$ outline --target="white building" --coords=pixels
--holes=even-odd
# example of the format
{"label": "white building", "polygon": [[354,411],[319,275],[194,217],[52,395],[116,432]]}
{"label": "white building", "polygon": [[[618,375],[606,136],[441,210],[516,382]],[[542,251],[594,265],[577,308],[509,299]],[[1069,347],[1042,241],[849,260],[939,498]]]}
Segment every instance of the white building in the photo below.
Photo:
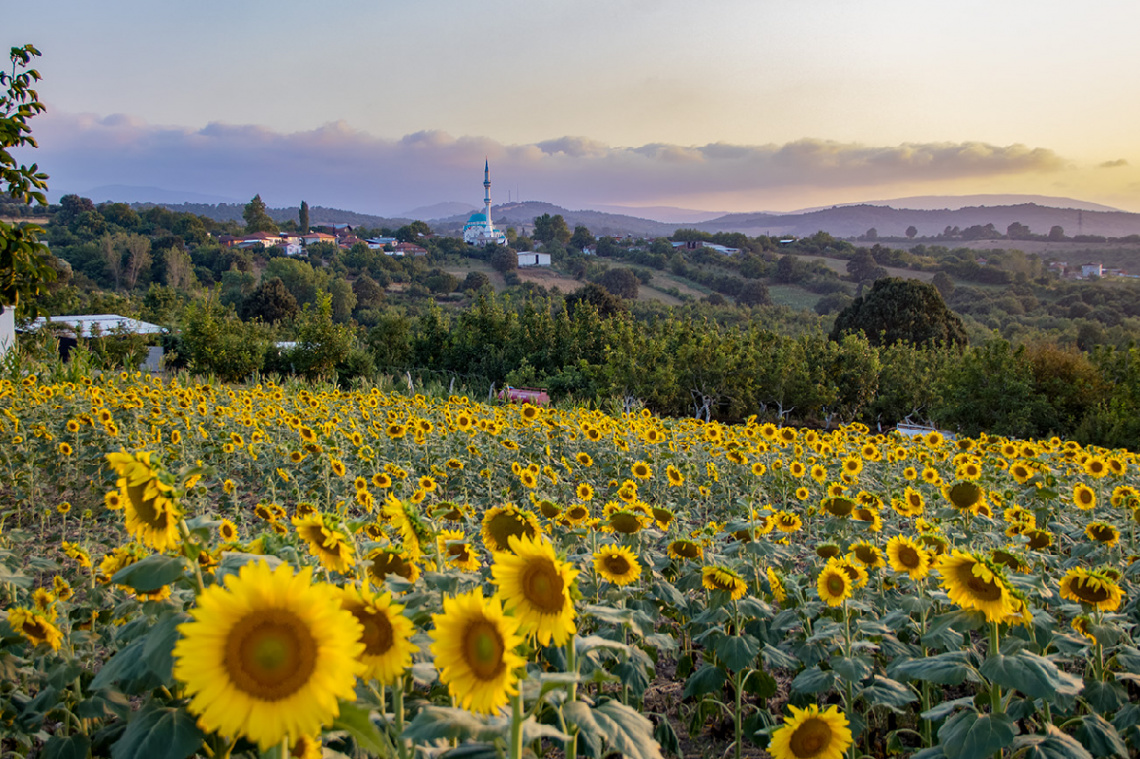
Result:
{"label": "white building", "polygon": [[1081,276],[1086,279],[1093,276],[1101,277],[1105,274],[1101,263],[1090,263],[1081,264]]}
{"label": "white building", "polygon": [[475,213],[470,216],[463,229],[463,238],[465,242],[472,245],[507,244],[505,233],[495,228],[491,216],[491,201],[489,193],[490,186],[489,173],[489,164],[485,159],[485,176],[483,185],[485,189],[484,206],[484,211]]}
{"label": "white building", "polygon": [[519,267],[550,266],[551,264],[550,254],[531,251],[522,251],[517,254]]}

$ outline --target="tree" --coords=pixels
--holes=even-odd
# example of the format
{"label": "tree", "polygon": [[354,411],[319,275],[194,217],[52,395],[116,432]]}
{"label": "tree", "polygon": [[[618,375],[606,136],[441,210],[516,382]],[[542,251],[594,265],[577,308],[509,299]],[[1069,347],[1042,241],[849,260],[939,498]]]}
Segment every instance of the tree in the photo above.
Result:
{"label": "tree", "polygon": [[432,231],[429,225],[425,222],[418,220],[399,228],[394,235],[399,242],[405,242],[416,243],[420,237],[426,237],[431,235]]}
{"label": "tree", "polygon": [[599,316],[608,317],[627,311],[620,298],[616,297],[603,287],[594,283],[588,283],[566,297],[565,303],[567,311],[572,318],[580,305],[584,303],[590,304]]}
{"label": "tree", "polygon": [[1022,240],[1031,238],[1032,233],[1029,227],[1019,222],[1012,222],[1007,228],[1007,237],[1011,240]]}
{"label": "tree", "polygon": [[1063,227],[1059,225],[1052,226],[1048,235],[1048,239],[1051,241],[1062,241],[1066,239]]}
{"label": "tree", "polygon": [[752,306],[769,305],[772,303],[768,288],[765,284],[758,280],[748,280],[742,287],[736,298],[739,304],[747,306]]}
{"label": "tree", "polygon": [[310,230],[310,224],[309,207],[306,201],[302,200],[300,205],[299,214],[299,219],[298,228],[301,234],[307,234]]}
{"label": "tree", "polygon": [[918,231],[915,225],[909,225],[905,232],[907,238],[912,239],[918,235]]}
{"label": "tree", "polygon": [[562,215],[551,216],[547,213],[534,219],[534,231],[532,237],[540,242],[547,243],[557,240],[564,244],[570,241],[572,235]]}
{"label": "tree", "polygon": [[950,299],[955,292],[956,286],[952,278],[945,272],[940,271],[935,273],[934,277],[932,278],[931,283],[936,287],[943,299]]}
{"label": "tree", "polygon": [[383,305],[385,300],[385,291],[374,279],[366,274],[361,274],[353,283],[353,290],[357,298],[357,308],[362,309],[370,309],[377,308]]}
{"label": "tree", "polygon": [[112,282],[113,288],[117,290],[121,286],[122,272],[122,252],[117,246],[115,238],[108,234],[104,234],[100,241],[100,251],[106,272]]}
{"label": "tree", "polygon": [[241,304],[241,317],[246,320],[259,318],[268,324],[274,324],[291,318],[299,312],[300,308],[296,299],[278,276],[263,280],[257,287]]}
{"label": "tree", "polygon": [[876,262],[870,250],[861,247],[848,262],[846,269],[854,281],[859,282],[871,281],[888,277],[887,271]]}
{"label": "tree", "polygon": [[630,269],[623,267],[614,267],[606,270],[598,279],[598,284],[614,295],[626,299],[632,300],[637,298],[640,284],[640,280]]}
{"label": "tree", "polygon": [[251,234],[259,232],[269,232],[275,234],[279,232],[278,226],[268,214],[266,206],[258,194],[244,207],[243,215],[246,225],[246,233]]}
{"label": "tree", "polygon": [[491,280],[486,274],[480,271],[470,271],[458,289],[465,291],[472,291],[476,292],[487,286],[491,285]]}
{"label": "tree", "polygon": [[582,225],[577,225],[569,241],[570,246],[580,251],[592,244],[596,241],[594,236],[586,226]]}
{"label": "tree", "polygon": [[838,341],[844,333],[864,332],[872,345],[889,345],[902,341],[918,345],[925,344],[966,345],[967,337],[961,319],[947,308],[937,289],[931,284],[909,279],[885,278],[876,281],[869,292],[855,299],[850,305],[837,315],[831,338]]}
{"label": "tree", "polygon": [[[20,203],[46,205],[47,175],[39,171],[37,164],[26,165],[18,164],[9,152],[10,148],[37,147],[28,124],[31,118],[46,109],[31,85],[42,78],[36,70],[27,68],[31,60],[41,54],[33,45],[10,49],[11,73],[0,71],[0,158],[0,197],[8,197]],[[28,315],[35,315],[39,310],[33,298],[40,294],[45,285],[55,280],[56,270],[51,264],[52,257],[37,237],[43,230],[37,225],[0,223],[0,313],[9,305]]]}
{"label": "tree", "polygon": [[150,251],[151,246],[150,239],[142,235],[132,234],[125,238],[125,245],[127,252],[127,263],[124,273],[125,282],[127,289],[133,290],[143,270],[149,267],[152,259]]}
{"label": "tree", "polygon": [[172,246],[160,254],[163,266],[163,278],[166,285],[175,290],[187,289],[194,286],[196,282],[193,265],[190,255],[180,247]]}
{"label": "tree", "polygon": [[861,240],[874,241],[878,239],[878,234],[876,228],[873,227],[868,229],[864,235],[860,237]]}
{"label": "tree", "polygon": [[518,263],[518,255],[511,247],[495,246],[490,256],[490,263],[498,272],[505,273],[517,269]]}

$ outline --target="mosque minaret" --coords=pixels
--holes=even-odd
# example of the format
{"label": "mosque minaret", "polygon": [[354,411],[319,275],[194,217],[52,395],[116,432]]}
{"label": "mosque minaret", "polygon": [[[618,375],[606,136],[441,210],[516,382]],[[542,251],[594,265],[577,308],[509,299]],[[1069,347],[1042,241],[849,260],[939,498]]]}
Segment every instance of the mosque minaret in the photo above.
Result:
{"label": "mosque minaret", "polygon": [[494,228],[491,216],[491,207],[489,169],[489,161],[485,158],[484,180],[483,184],[485,192],[484,201],[484,211],[472,214],[464,226],[463,231],[463,240],[471,245],[506,244],[506,234]]}

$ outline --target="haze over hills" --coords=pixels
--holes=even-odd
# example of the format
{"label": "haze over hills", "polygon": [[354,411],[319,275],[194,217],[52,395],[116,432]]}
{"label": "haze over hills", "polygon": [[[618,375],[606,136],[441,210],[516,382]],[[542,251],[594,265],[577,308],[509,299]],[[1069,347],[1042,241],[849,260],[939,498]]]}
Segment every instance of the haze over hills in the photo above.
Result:
{"label": "haze over hills", "polygon": [[[902,237],[909,226],[917,228],[919,237],[939,236],[946,228],[992,224],[1002,234],[1014,221],[1026,225],[1034,234],[1047,234],[1053,226],[1061,226],[1067,236],[1088,235],[1119,237],[1140,234],[1140,215],[1078,200],[1040,196],[974,195],[970,196],[922,196],[870,203],[850,204],[787,213],[777,212],[732,213],[709,217],[712,212],[663,206],[643,207],[601,205],[594,209],[571,210],[558,205],[537,201],[505,203],[494,206],[491,212],[497,226],[513,226],[524,234],[532,228],[534,218],[543,214],[562,215],[571,228],[583,224],[595,235],[669,236],[678,228],[689,227],[708,232],[738,232],[753,236],[809,236],[821,230],[844,239],[861,236],[874,227],[879,237]],[[310,207],[311,223],[347,223],[375,228],[397,228],[416,218],[429,221],[436,232],[457,235],[470,214],[479,209],[470,203],[444,202],[413,209],[403,216],[389,217],[318,206]],[[241,221],[243,202],[173,202],[161,199],[169,193],[181,198],[186,195],[156,188],[108,186],[97,196],[120,201],[136,196],[147,200],[126,201],[141,207],[156,204],[221,220]],[[268,209],[272,217],[279,222],[297,218],[297,207]],[[1000,200],[1032,197],[1044,202],[995,203]],[[623,209],[629,213],[612,213],[605,209]],[[686,221],[683,214],[698,214]],[[922,208],[903,207],[904,202]]]}
{"label": "haze over hills", "polygon": [[[955,210],[971,206],[1003,206],[1029,204],[1030,203],[1054,208],[1112,212],[1122,210],[1115,207],[1064,197],[1018,194],[975,194],[954,196],[936,195],[918,196],[840,204],[839,207],[862,205],[889,206],[898,209],[929,210]],[[803,213],[837,206],[820,206],[800,209],[792,213]]]}

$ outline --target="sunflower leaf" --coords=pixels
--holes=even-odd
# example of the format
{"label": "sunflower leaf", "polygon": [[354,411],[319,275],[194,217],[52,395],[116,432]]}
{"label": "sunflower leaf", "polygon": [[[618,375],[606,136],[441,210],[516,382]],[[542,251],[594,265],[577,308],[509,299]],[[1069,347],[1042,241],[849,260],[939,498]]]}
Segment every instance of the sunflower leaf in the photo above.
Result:
{"label": "sunflower leaf", "polygon": [[1014,741],[1014,751],[1023,759],[1093,759],[1092,755],[1074,738],[1064,733],[1058,728],[1051,724],[1045,724],[1045,734],[1021,736]]}
{"label": "sunflower leaf", "polygon": [[378,757],[391,756],[395,753],[394,748],[386,736],[371,719],[369,711],[353,703],[341,700],[340,705],[340,712],[330,729],[343,731],[352,737],[358,747]]}
{"label": "sunflower leaf", "polygon": [[799,673],[791,684],[792,690],[801,693],[817,693],[833,689],[839,679],[834,671],[824,671],[815,666]]}
{"label": "sunflower leaf", "polygon": [[965,652],[951,652],[931,657],[909,660],[896,665],[892,674],[900,675],[905,678],[926,681],[944,685],[959,685],[967,679],[978,681],[977,673],[969,666]]}
{"label": "sunflower leaf", "polygon": [[1024,650],[1012,655],[994,654],[987,658],[981,666],[981,673],[1004,687],[1016,689],[1030,698],[1052,700],[1074,697],[1080,693],[1082,683],[1080,679],[1062,671],[1050,660],[1028,651]]}
{"label": "sunflower leaf", "polygon": [[715,649],[716,654],[732,672],[739,672],[750,666],[755,660],[760,650],[760,641],[748,634],[734,636],[726,636],[721,638],[716,642]]}
{"label": "sunflower leaf", "polygon": [[982,715],[972,711],[965,711],[957,714],[947,720],[938,731],[938,736],[943,752],[948,759],[983,759],[1008,746],[1013,742],[1015,735],[1014,723],[1008,715],[1002,713]]}
{"label": "sunflower leaf", "polygon": [[146,706],[136,714],[112,749],[112,759],[185,759],[196,752],[202,744],[204,736],[197,726],[196,719],[183,709],[160,707],[152,703]]}
{"label": "sunflower leaf", "polygon": [[85,759],[89,755],[91,744],[90,738],[82,733],[66,737],[59,735],[54,735],[46,742],[40,755],[44,759]]}
{"label": "sunflower leaf", "polygon": [[1094,757],[1118,757],[1122,759],[1127,759],[1129,755],[1128,750],[1122,738],[1114,726],[1097,713],[1083,715],[1081,727],[1077,729],[1075,736]]}
{"label": "sunflower leaf", "polygon": [[725,671],[716,666],[706,665],[696,671],[688,680],[683,691],[682,698],[686,700],[690,698],[697,697],[710,693],[718,693],[723,687],[726,677]]}
{"label": "sunflower leaf", "polygon": [[184,576],[188,568],[186,561],[181,557],[173,557],[160,554],[155,554],[121,569],[111,578],[111,584],[124,585],[139,593],[152,593]]}

